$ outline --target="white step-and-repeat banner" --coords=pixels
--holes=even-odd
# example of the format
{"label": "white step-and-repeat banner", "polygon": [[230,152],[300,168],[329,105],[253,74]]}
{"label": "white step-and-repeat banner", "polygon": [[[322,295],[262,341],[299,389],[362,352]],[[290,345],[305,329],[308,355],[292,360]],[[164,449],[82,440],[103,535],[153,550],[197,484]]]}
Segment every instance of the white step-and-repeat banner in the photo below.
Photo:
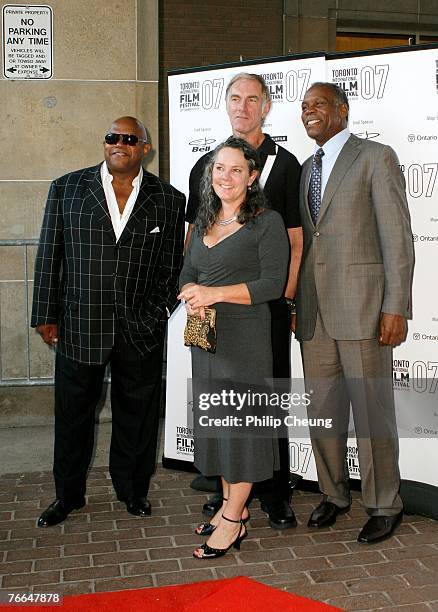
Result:
{"label": "white step-and-repeat banner", "polygon": [[[316,55],[266,62],[175,73],[169,76],[170,160],[172,184],[188,195],[188,181],[191,168],[200,156],[211,150],[230,135],[230,127],[225,108],[225,88],[232,76],[242,71],[262,74],[270,88],[273,104],[263,129],[302,162],[313,152],[314,143],[307,136],[300,119],[302,99],[308,86],[316,81],[329,81],[340,85],[348,95],[350,106],[349,130],[358,136],[391,145],[397,153],[405,176],[415,245],[416,261],[413,290],[414,319],[409,323],[408,340],[394,351],[393,375],[400,440],[400,466],[402,478],[438,486],[436,459],[438,452],[438,120],[438,48],[416,48],[344,57]],[[187,420],[187,406],[191,396],[187,392],[187,380],[191,378],[190,352],[183,344],[185,310],[180,306],[170,319],[168,334],[166,414],[164,456],[166,460],[191,462],[193,458],[193,436]],[[310,440],[290,438],[291,470],[309,480],[317,480]],[[293,392],[304,393],[299,345],[292,339]],[[351,478],[360,478],[354,434],[349,440],[348,459]]]}

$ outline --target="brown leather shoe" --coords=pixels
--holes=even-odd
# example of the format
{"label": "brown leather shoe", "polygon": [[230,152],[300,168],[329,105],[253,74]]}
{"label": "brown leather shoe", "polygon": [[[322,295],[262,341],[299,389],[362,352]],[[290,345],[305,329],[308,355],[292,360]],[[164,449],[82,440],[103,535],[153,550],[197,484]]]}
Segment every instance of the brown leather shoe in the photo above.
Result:
{"label": "brown leather shoe", "polygon": [[322,501],[312,513],[307,523],[308,527],[315,527],[319,528],[331,526],[335,523],[338,515],[347,513],[350,509],[351,505],[342,508],[329,501]]}
{"label": "brown leather shoe", "polygon": [[373,516],[369,519],[360,532],[357,541],[360,543],[365,543],[370,544],[382,541],[389,538],[400,524],[403,516],[403,510],[399,513],[391,516]]}

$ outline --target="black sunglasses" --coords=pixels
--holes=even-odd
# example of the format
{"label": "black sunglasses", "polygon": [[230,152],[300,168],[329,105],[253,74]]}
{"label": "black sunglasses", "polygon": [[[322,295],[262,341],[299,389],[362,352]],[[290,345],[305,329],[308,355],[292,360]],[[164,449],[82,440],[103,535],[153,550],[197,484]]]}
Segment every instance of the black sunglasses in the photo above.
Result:
{"label": "black sunglasses", "polygon": [[139,141],[146,143],[147,141],[143,139],[138,138],[135,134],[127,134],[111,133],[111,132],[106,134],[104,139],[106,144],[110,145],[114,145],[120,142],[121,138],[123,145],[135,146]]}

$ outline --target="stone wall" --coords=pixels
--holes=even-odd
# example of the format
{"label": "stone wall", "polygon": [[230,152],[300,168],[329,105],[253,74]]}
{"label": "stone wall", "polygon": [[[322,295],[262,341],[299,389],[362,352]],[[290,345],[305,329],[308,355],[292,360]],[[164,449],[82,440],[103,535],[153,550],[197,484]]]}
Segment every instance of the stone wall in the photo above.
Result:
{"label": "stone wall", "polygon": [[[33,269],[36,246],[28,243],[38,238],[48,189],[52,179],[73,170],[95,164],[103,159],[102,140],[113,119],[123,115],[133,115],[141,119],[147,127],[154,149],[148,161],[148,168],[158,174],[158,0],[50,0],[53,11],[53,78],[49,80],[14,80],[0,77],[0,139],[3,144],[0,165],[0,381],[0,426],[45,423],[52,413],[52,390],[50,386],[4,386],[51,378],[53,374],[53,354],[28,326],[29,310],[31,304]],[[0,2],[1,9],[8,3]]]}

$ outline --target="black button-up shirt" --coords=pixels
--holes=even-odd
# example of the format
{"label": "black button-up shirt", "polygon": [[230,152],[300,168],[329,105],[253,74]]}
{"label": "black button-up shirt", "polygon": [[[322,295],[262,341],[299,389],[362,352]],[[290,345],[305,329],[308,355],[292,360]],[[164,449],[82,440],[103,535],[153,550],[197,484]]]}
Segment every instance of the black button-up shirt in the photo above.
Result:
{"label": "black button-up shirt", "polygon": [[[280,213],[287,228],[301,227],[299,208],[299,187],[301,166],[294,155],[282,147],[276,144],[269,135],[265,133],[265,137],[258,150],[261,163],[263,169],[269,155],[275,155],[276,145],[278,149],[276,158],[264,187],[264,193],[272,209]],[[189,196],[185,220],[189,223],[194,223],[199,205],[199,194],[200,182],[206,165],[211,158],[212,152],[208,152],[197,161],[191,170],[189,182]]]}

